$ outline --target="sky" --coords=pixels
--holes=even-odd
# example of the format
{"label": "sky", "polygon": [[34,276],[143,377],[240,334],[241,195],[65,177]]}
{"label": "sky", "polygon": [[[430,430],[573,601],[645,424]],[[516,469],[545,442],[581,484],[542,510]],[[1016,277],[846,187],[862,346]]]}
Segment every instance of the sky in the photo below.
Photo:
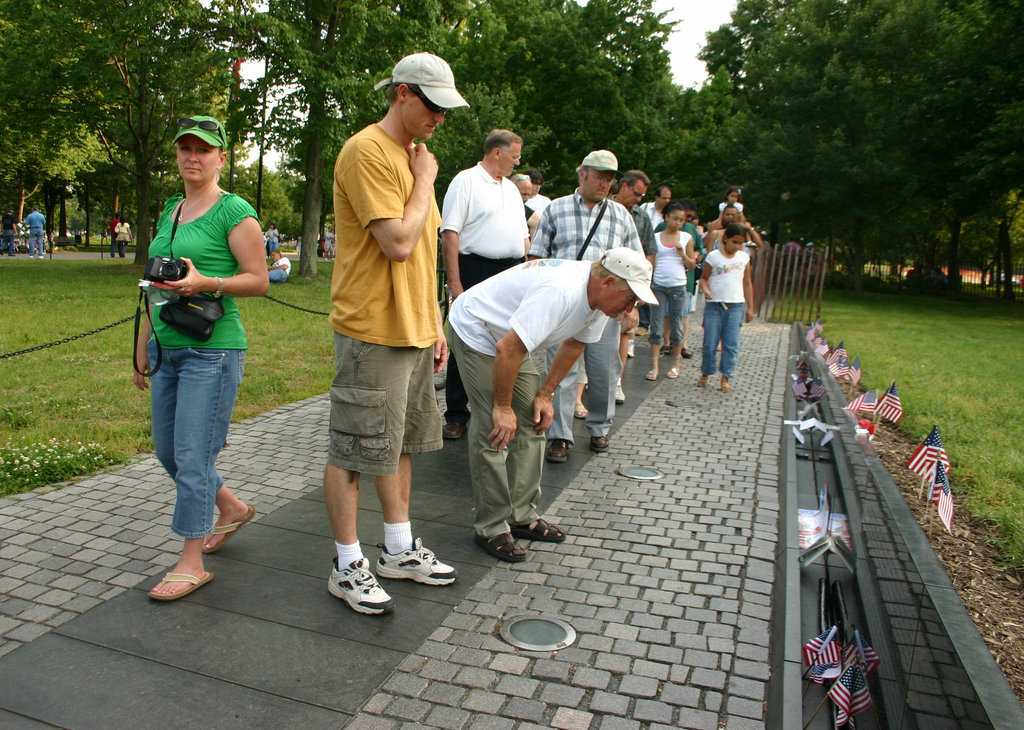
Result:
{"label": "sky", "polygon": [[700,86],[706,78],[706,70],[704,64],[697,59],[697,54],[704,44],[706,33],[729,21],[730,16],[736,5],[736,0],[654,0],[653,7],[656,12],[667,12],[665,21],[679,21],[666,46],[671,56],[671,67],[674,79],[677,84],[684,87]]}

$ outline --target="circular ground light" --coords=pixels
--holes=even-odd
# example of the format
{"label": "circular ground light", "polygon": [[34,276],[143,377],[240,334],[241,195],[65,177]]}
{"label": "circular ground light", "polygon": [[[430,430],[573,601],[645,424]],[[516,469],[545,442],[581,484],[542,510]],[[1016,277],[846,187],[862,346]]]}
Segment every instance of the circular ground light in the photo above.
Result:
{"label": "circular ground light", "polygon": [[632,479],[641,481],[648,480],[655,480],[662,477],[663,473],[656,469],[648,467],[630,466],[620,466],[615,471],[620,475]]}
{"label": "circular ground light", "polygon": [[569,646],[576,640],[576,632],[568,623],[561,619],[536,615],[522,615],[511,618],[502,625],[499,633],[505,641],[516,647],[531,651],[555,651]]}

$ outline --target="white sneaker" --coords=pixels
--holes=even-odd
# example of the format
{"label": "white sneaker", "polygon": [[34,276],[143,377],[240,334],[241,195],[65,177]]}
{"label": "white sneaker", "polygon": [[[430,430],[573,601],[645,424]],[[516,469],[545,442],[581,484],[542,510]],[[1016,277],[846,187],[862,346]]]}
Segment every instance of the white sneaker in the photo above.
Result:
{"label": "white sneaker", "polygon": [[616,404],[624,404],[626,399],[624,392],[621,385],[621,381],[619,381],[616,387],[616,391],[615,400]]}
{"label": "white sneaker", "polygon": [[628,347],[627,356],[631,358],[635,357],[635,341],[631,339],[628,343]]}
{"label": "white sneaker", "polygon": [[420,538],[416,538],[412,549],[393,555],[387,552],[383,545],[378,545],[381,549],[380,557],[376,565],[378,575],[385,578],[398,579],[409,579],[429,585],[449,585],[459,576],[456,569],[443,563],[437,559],[432,551],[424,547]]}
{"label": "white sneaker", "polygon": [[383,590],[370,570],[368,560],[364,558],[352,563],[346,570],[339,570],[337,559],[335,556],[328,584],[329,592],[334,596],[345,601],[353,610],[366,614],[380,614],[392,611],[395,604],[387,592]]}

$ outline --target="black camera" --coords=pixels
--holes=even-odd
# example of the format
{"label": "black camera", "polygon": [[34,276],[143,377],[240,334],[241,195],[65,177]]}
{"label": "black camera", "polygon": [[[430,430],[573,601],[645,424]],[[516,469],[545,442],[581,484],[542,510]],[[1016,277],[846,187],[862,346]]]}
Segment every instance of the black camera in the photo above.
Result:
{"label": "black camera", "polygon": [[144,278],[148,280],[157,282],[176,281],[183,279],[187,275],[188,267],[186,263],[180,259],[161,257],[151,257],[148,262],[144,274]]}

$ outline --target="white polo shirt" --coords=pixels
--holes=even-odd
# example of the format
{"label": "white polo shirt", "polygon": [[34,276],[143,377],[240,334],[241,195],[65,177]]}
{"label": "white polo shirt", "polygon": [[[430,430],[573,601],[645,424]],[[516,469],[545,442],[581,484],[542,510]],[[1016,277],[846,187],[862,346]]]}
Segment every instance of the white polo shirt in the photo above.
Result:
{"label": "white polo shirt", "polygon": [[496,356],[496,343],[513,329],[530,352],[541,351],[571,337],[585,343],[597,343],[610,319],[599,310],[591,309],[587,297],[587,288],[592,263],[588,261],[571,261],[560,259],[541,259],[520,264],[494,276],[469,289],[454,302],[448,321],[466,345],[478,352],[490,356]]}
{"label": "white polo shirt", "polygon": [[529,234],[521,196],[516,186],[508,178],[494,179],[479,162],[475,167],[461,171],[454,177],[445,195],[443,206],[441,231],[455,231],[459,236],[458,250],[460,254],[474,254],[491,259],[520,259],[524,257],[524,242]]}

